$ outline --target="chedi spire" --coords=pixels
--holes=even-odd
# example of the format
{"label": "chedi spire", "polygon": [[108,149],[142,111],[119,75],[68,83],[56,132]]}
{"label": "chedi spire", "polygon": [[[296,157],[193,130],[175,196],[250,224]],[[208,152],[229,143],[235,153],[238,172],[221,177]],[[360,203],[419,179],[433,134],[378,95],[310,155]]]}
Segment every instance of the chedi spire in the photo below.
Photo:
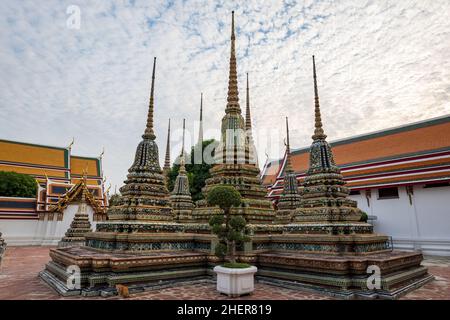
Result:
{"label": "chedi spire", "polygon": [[234,112],[241,113],[239,102],[238,92],[237,71],[237,66],[235,48],[235,40],[234,11],[232,11],[231,39],[231,46],[229,66],[229,72],[228,93],[227,100],[226,113]]}
{"label": "chedi spire", "polygon": [[156,57],[154,57],[153,69],[152,74],[151,89],[150,94],[149,107],[147,119],[147,123],[145,131],[142,137],[145,139],[149,139],[154,140],[156,137],[154,133],[153,123],[154,103],[154,89],[155,75]]}
{"label": "chedi spire", "polygon": [[314,134],[312,137],[313,140],[317,140],[324,139],[327,137],[324,133],[324,131],[322,125],[321,115],[320,108],[318,90],[317,83],[317,79],[315,61],[315,57],[314,55],[312,56],[313,60],[313,69],[314,89],[314,93],[315,99],[314,97],[315,105],[315,129]]}

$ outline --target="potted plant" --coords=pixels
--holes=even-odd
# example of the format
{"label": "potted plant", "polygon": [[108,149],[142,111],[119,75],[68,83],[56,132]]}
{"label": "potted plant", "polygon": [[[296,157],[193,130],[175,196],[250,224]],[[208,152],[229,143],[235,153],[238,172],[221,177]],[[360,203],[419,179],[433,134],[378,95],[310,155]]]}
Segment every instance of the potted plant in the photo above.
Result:
{"label": "potted plant", "polygon": [[219,240],[215,247],[215,254],[220,258],[228,261],[215,267],[214,271],[217,275],[217,290],[230,296],[238,296],[254,292],[254,278],[257,268],[246,263],[240,263],[236,262],[236,246],[244,242],[249,240],[247,233],[246,220],[241,216],[231,216],[231,206],[239,206],[241,202],[241,197],[238,191],[234,187],[228,186],[218,186],[211,189],[207,195],[207,201],[209,205],[217,205],[222,209],[224,214],[218,214],[212,217],[209,222],[213,233],[216,234]]}

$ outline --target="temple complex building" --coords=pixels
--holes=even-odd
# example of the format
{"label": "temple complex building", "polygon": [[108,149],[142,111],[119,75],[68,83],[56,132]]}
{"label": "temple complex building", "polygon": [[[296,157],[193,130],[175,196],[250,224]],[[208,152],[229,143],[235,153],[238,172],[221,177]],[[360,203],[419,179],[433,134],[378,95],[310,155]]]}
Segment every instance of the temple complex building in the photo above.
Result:
{"label": "temple complex building", "polygon": [[0,197],[0,229],[8,245],[56,245],[61,239],[69,227],[78,209],[77,199],[67,200],[71,194],[71,190],[77,186],[83,179],[83,172],[86,173],[86,186],[95,201],[86,207],[91,223],[95,226],[96,222],[106,219],[105,211],[108,203],[102,175],[102,162],[101,157],[84,157],[71,155],[71,147],[59,147],[39,145],[14,141],[0,140],[0,170],[28,174],[36,179],[38,186],[36,197],[30,198],[6,197]]}
{"label": "temple complex building", "polygon": [[[450,216],[449,212],[450,202],[450,115],[402,126],[339,140],[330,143],[337,164],[350,190],[350,198],[357,201],[359,207],[367,213],[376,231],[389,234],[393,237],[394,247],[400,249],[421,249],[425,254],[442,255],[450,255]],[[291,167],[295,172],[299,185],[303,183],[309,163],[309,146],[291,151],[290,159],[285,155],[281,160],[269,162],[263,170],[263,182],[267,187],[269,196],[277,205],[283,194],[284,183]]]}
{"label": "temple complex building", "polygon": [[[207,179],[204,194],[217,185],[233,186],[241,195],[242,205],[232,208],[231,214],[242,216],[247,222],[249,236],[237,251],[237,261],[253,264],[258,268],[256,279],[280,286],[306,288],[345,298],[379,298],[394,299],[432,280],[427,268],[421,265],[424,256],[419,252],[409,252],[393,250],[389,236],[374,231],[372,225],[362,220],[363,212],[349,196],[350,190],[338,165],[335,161],[332,148],[327,141],[321,118],[315,61],[313,56],[313,69],[315,128],[311,145],[305,154],[308,160],[304,178],[297,189],[295,155],[292,151],[292,165],[288,127],[286,140],[287,176],[280,208],[286,212],[281,213],[273,207],[261,182],[259,169],[251,158],[248,133],[251,129],[250,108],[247,112],[249,121],[244,121],[239,104],[235,47],[234,12],[232,12],[228,91],[225,113],[222,119],[222,136],[215,153],[216,161],[210,171],[212,177]],[[50,250],[50,260],[39,276],[63,295],[100,295],[105,296],[117,294],[116,284],[128,284],[130,292],[138,292],[187,280],[210,279],[215,266],[223,261],[214,254],[218,239],[211,231],[208,221],[211,216],[223,213],[221,209],[202,200],[192,204],[184,165],[185,159],[184,144],[179,158],[180,170],[171,194],[167,189],[159,160],[153,121],[154,108],[155,58],[153,69],[146,127],[118,199],[107,211],[108,220],[97,223],[94,232],[87,233],[85,245],[64,247]],[[68,267],[79,266],[81,287],[67,286],[69,276]],[[372,274],[367,271],[372,266],[379,267],[380,286],[372,287],[368,285]]]}

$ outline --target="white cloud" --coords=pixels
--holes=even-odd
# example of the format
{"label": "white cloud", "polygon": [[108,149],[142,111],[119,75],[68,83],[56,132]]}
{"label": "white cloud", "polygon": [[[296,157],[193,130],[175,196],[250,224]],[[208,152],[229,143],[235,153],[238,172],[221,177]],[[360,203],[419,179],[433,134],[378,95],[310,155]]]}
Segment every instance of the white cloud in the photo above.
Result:
{"label": "white cloud", "polygon": [[[283,151],[284,116],[290,116],[293,148],[309,145],[313,122],[311,54],[316,54],[321,102],[325,130],[331,140],[450,113],[450,41],[450,3],[446,1],[286,1],[215,2],[211,1],[47,1],[43,2],[5,0],[0,2],[0,31],[0,97],[0,138],[63,146],[69,143],[72,136],[76,137],[75,154],[97,156],[105,145],[104,170],[113,185],[121,185],[134,156],[134,152],[145,126],[153,56],[158,56],[157,65],[155,123],[162,161],[164,154],[167,120],[170,116],[177,127],[185,117],[189,128],[193,128],[198,115],[200,92],[204,92],[205,132],[217,132],[226,102],[229,50],[230,11],[235,9],[238,32],[237,46],[241,107],[245,106],[245,72],[250,72],[252,112],[257,141],[268,141],[261,135],[272,127],[280,131],[272,139],[278,147],[268,151],[271,157],[280,157]],[[66,27],[66,7],[73,3],[81,8],[81,30],[71,30]],[[259,146],[260,163],[264,163],[265,146]],[[197,136],[195,132],[190,135],[195,142]],[[179,152],[175,147],[172,158]]]}

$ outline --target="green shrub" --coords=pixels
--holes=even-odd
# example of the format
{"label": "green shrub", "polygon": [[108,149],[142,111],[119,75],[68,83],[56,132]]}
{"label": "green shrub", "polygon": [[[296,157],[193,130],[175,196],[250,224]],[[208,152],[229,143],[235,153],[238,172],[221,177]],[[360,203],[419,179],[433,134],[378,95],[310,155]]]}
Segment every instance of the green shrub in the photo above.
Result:
{"label": "green shrub", "polygon": [[10,172],[0,171],[0,196],[13,197],[30,197],[34,198],[37,194],[37,181],[32,177],[28,175],[14,172]]}
{"label": "green shrub", "polygon": [[244,263],[232,263],[228,262],[226,263],[225,263],[221,266],[228,268],[247,268],[251,266],[250,264]]}
{"label": "green shrub", "polygon": [[239,206],[241,202],[241,197],[238,191],[234,187],[222,185],[223,186],[218,186],[213,188],[208,192],[207,196],[207,200],[208,204],[212,205],[216,205],[225,211],[225,214],[228,214],[231,207],[234,206]]}
{"label": "green shrub", "polygon": [[360,221],[365,222],[369,221],[368,220],[368,216],[366,212],[362,211],[362,212],[361,216]]}

